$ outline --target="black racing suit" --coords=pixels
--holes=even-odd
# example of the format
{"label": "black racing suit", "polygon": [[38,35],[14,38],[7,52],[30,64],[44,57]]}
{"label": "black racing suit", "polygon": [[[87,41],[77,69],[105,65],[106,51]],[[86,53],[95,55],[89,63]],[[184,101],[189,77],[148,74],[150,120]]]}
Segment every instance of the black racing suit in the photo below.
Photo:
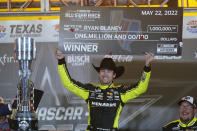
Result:
{"label": "black racing suit", "polygon": [[163,130],[164,131],[197,131],[197,119],[195,116],[192,121],[188,124],[185,124],[180,121],[182,120],[176,120],[169,123],[162,128]]}
{"label": "black racing suit", "polygon": [[130,100],[135,98],[146,91],[148,86],[149,81],[151,72],[149,67],[145,67],[140,80],[135,86],[128,86],[130,87],[120,85],[116,86],[114,84],[108,85],[104,85],[84,84],[82,83],[74,80],[70,78],[68,71],[67,73],[66,63],[64,59],[62,59],[58,61],[58,68],[59,74],[63,84],[67,89],[83,99],[87,102],[89,114],[88,125],[87,131],[113,131],[117,130],[118,126],[118,122],[120,114],[125,103],[126,103]]}

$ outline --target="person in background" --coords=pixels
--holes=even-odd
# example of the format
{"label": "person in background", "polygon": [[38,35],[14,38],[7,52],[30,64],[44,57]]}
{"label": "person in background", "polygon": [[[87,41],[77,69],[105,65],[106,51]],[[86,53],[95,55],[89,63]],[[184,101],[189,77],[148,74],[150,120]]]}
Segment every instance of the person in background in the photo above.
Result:
{"label": "person in background", "polygon": [[[12,108],[15,109],[17,108],[17,98],[13,98],[10,103],[7,104],[4,104],[4,102],[3,98],[0,96],[0,103],[3,103],[4,105],[3,104],[0,108],[0,116],[9,115],[13,114],[12,113]],[[39,89],[34,89],[34,107],[33,107],[36,112],[36,110],[41,100],[44,93],[45,92]]]}
{"label": "person in background", "polygon": [[4,101],[2,97],[0,97],[0,114],[1,112],[0,117],[0,131],[10,131],[10,129],[7,117],[6,115],[11,114],[11,112],[9,108],[7,103],[7,105],[3,103],[5,102]]}
{"label": "person in background", "polygon": [[137,84],[128,86],[120,85],[115,85],[112,80],[119,78],[124,72],[124,66],[116,66],[115,62],[110,58],[104,58],[101,62],[99,67],[93,65],[94,69],[97,71],[100,82],[99,86],[94,84],[88,83],[89,84],[84,84],[73,79],[71,79],[67,69],[64,55],[57,48],[55,55],[58,60],[58,69],[60,77],[64,86],[70,91],[83,99],[87,102],[89,113],[89,117],[87,131],[117,131],[118,127],[118,123],[119,117],[123,107],[128,101],[137,97],[143,93],[147,90],[151,72],[151,63],[154,58],[154,54],[145,52],[145,64],[141,78]]}
{"label": "person in background", "polygon": [[162,130],[165,131],[197,131],[197,117],[196,119],[195,115],[197,111],[197,104],[195,98],[191,96],[186,96],[184,97],[178,102],[179,106],[179,119],[171,122],[167,124],[164,126],[163,126]]}
{"label": "person in background", "polygon": [[1,103],[0,110],[0,116],[4,116],[9,115],[12,113],[12,105],[15,99],[11,100],[12,101],[8,104],[5,104],[3,99],[0,95],[0,105]]}

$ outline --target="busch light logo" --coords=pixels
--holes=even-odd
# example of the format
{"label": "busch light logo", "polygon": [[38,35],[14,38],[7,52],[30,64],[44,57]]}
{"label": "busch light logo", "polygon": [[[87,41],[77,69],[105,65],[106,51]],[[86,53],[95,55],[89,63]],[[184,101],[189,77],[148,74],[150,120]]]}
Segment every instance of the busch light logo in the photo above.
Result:
{"label": "busch light logo", "polygon": [[2,25],[0,25],[0,38],[1,38],[5,37],[6,33],[5,34],[6,28]]}
{"label": "busch light logo", "polygon": [[87,63],[90,63],[90,56],[86,55],[70,55],[68,56],[67,57],[67,62],[69,63],[73,66],[84,66],[86,62]]}
{"label": "busch light logo", "polygon": [[29,126],[28,122],[26,121],[21,121],[19,124],[19,129],[26,130]]}

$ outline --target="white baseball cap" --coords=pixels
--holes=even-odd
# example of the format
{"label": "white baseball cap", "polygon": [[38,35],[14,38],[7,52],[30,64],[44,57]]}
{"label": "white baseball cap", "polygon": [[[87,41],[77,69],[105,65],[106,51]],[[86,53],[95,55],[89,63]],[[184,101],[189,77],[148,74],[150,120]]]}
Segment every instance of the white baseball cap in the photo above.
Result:
{"label": "white baseball cap", "polygon": [[188,102],[194,106],[194,108],[197,108],[197,104],[195,98],[190,96],[186,96],[182,98],[181,99],[178,103],[180,105],[183,101],[187,101]]}

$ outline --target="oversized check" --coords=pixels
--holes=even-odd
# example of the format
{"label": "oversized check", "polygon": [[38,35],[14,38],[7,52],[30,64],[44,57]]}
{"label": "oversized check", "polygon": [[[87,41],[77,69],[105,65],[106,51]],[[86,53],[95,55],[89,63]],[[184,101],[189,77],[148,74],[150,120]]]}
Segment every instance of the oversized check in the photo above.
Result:
{"label": "oversized check", "polygon": [[182,34],[183,12],[183,8],[172,8],[164,7],[149,8],[110,7],[62,7],[60,12],[60,23],[59,46],[60,50],[65,53],[74,54],[100,54],[104,55],[107,54],[120,55],[118,54],[127,55],[139,55],[145,52],[151,52],[158,55],[169,55],[180,56],[182,51]]}

